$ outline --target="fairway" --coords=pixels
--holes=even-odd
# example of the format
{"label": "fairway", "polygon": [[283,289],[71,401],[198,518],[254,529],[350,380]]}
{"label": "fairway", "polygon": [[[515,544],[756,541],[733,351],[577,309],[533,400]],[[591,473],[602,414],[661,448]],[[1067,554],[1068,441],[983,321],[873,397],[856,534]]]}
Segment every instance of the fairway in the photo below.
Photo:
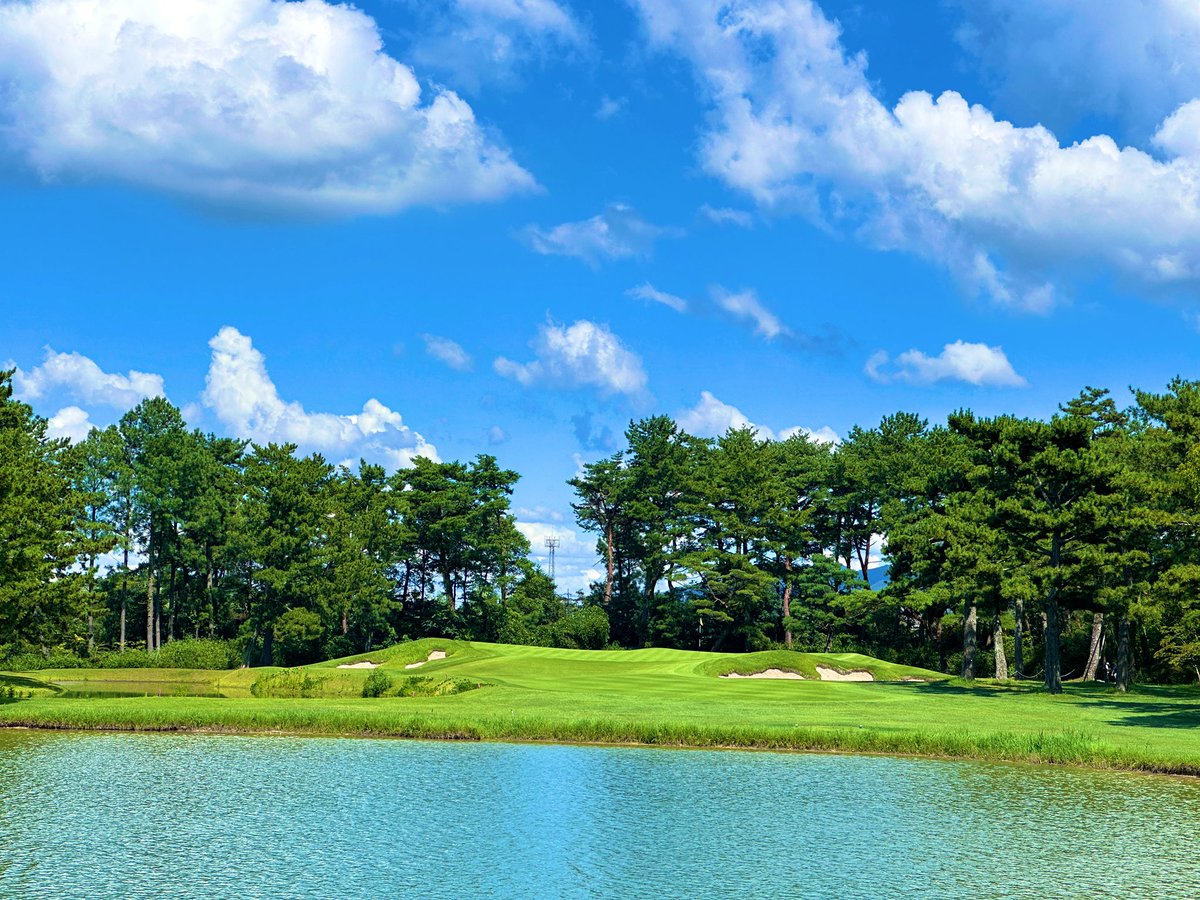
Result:
{"label": "fairway", "polygon": [[[963,683],[929,672],[850,654],[805,654],[776,651],[757,654],[718,654],[676,650],[582,651],[424,639],[372,653],[289,670],[271,668],[212,671],[157,669],[116,670],[78,669],[0,675],[0,691],[12,686],[19,699],[0,705],[0,724],[64,728],[270,732],[507,740],[537,740],[875,752],[1031,761],[1200,774],[1200,691],[1193,687],[1142,688],[1124,697],[1101,685],[1069,685],[1065,694],[1051,697],[1031,683]],[[848,683],[816,680],[816,666],[870,673],[877,681]],[[789,670],[805,676],[804,681],[720,678],[731,671],[749,673],[770,668]],[[363,688],[371,678],[386,686],[381,697],[363,698]],[[93,696],[63,697],[63,685],[73,689]],[[445,658],[426,661],[433,650],[447,653]],[[370,661],[376,668],[344,668]]]}

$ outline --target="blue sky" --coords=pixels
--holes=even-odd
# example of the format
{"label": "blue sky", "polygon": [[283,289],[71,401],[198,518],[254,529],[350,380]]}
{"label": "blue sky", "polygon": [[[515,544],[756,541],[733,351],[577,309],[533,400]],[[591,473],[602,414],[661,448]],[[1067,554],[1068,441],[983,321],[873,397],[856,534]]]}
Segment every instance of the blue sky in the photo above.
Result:
{"label": "blue sky", "polygon": [[595,564],[590,539],[574,529],[565,482],[581,463],[614,450],[629,419],[664,412],[701,434],[748,422],[775,436],[800,427],[827,439],[902,408],[938,420],[957,407],[1045,416],[1085,385],[1161,388],[1172,376],[1195,377],[1200,230],[1200,13],[1178,4],[1000,0],[863,3],[508,0],[336,4],[238,0],[85,3],[81,0],[0,1],[0,360],[19,366],[18,390],[64,435],[111,422],[140,397],[163,391],[197,427],[262,440],[292,440],[337,462],[365,457],[401,466],[417,452],[452,460],[487,451],[523,474],[515,505],[537,550],[551,533],[563,539],[562,586],[582,588]]}

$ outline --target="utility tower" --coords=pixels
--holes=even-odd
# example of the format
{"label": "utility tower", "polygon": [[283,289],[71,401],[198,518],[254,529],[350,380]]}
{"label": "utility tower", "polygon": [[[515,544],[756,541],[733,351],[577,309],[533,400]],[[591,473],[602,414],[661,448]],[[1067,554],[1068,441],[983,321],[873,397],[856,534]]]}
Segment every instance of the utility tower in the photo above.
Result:
{"label": "utility tower", "polygon": [[560,544],[560,539],[553,537],[545,539],[545,545],[549,552],[549,561],[550,576],[557,590],[555,568],[555,553],[557,548]]}

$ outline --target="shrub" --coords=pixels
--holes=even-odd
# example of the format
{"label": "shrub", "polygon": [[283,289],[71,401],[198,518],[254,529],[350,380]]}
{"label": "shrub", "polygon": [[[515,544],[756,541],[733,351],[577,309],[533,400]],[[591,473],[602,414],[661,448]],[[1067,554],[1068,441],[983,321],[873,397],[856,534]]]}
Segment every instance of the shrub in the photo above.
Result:
{"label": "shrub", "polygon": [[299,669],[290,669],[285,671],[261,675],[251,686],[251,695],[257,697],[284,698],[309,698],[321,696],[321,688],[329,677],[318,677],[307,671]]}
{"label": "shrub", "polygon": [[187,639],[168,643],[153,656],[153,665],[165,668],[178,668],[218,670],[235,668],[240,662],[240,655],[232,642],[220,640],[198,639]]}
{"label": "shrub", "polygon": [[75,654],[60,650],[52,652],[48,655],[34,652],[27,652],[15,654],[4,661],[0,668],[9,671],[33,671],[47,669],[64,669],[86,667],[90,665],[89,661]]}
{"label": "shrub", "polygon": [[610,632],[610,624],[607,614],[599,606],[587,606],[572,611],[553,625],[555,639],[554,643],[558,646],[571,649],[601,649],[608,643]]}
{"label": "shrub", "polygon": [[362,695],[365,698],[381,697],[393,686],[392,678],[385,672],[378,669],[370,672],[363,686]]}

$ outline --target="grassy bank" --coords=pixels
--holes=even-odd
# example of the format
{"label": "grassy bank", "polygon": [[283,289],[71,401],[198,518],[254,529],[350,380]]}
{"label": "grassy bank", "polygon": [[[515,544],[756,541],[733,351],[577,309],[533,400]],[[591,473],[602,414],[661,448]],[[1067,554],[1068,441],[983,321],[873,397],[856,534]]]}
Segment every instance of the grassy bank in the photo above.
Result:
{"label": "grassy bank", "polygon": [[[1193,688],[1145,688],[1123,697],[1102,687],[1071,685],[1062,696],[1049,696],[1032,685],[961,684],[926,672],[853,655],[786,654],[726,655],[664,650],[590,652],[425,640],[354,658],[293,670],[264,669],[212,672],[169,670],[69,670],[0,676],[20,679],[28,698],[0,705],[0,725],[121,730],[195,730],[498,740],[535,740],[657,745],[894,753],[961,758],[1025,761],[1200,775],[1200,690]],[[117,690],[128,686],[165,685],[167,696],[63,698],[59,683]],[[769,668],[798,672],[808,680],[782,681],[719,678],[730,670],[747,674]],[[869,671],[878,681],[845,683],[814,680],[817,665],[839,671]],[[308,684],[311,697],[270,695],[278,685]],[[362,698],[368,677],[389,684],[382,697]],[[367,658],[380,667],[372,670],[337,668]],[[393,696],[419,683],[431,689],[413,696]],[[448,653],[446,658],[425,662],[432,650]],[[446,683],[472,688],[438,693]],[[212,691],[225,697],[183,696]]]}

